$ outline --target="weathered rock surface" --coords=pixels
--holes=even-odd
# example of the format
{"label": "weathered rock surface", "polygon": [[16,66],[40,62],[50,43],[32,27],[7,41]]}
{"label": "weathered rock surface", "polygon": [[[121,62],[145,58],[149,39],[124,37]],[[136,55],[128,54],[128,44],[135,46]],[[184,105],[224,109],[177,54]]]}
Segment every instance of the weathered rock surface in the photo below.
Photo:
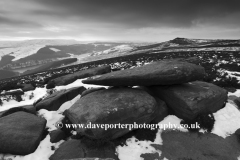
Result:
{"label": "weathered rock surface", "polygon": [[167,116],[168,116],[168,108],[165,102],[159,99],[160,98],[155,98],[155,99],[157,102],[157,111],[156,111],[154,116],[155,118],[150,122],[156,124],[160,122]]}
{"label": "weathered rock surface", "polygon": [[[49,81],[48,84],[48,86],[56,86],[66,85],[71,83],[77,80],[78,79],[80,79],[89,77],[97,75],[99,75],[111,72],[111,67],[109,66],[101,66],[103,67],[98,67],[89,69],[76,72],[72,74],[70,74],[63,76],[59,77]],[[49,87],[51,88],[53,87]]]}
{"label": "weathered rock surface", "polygon": [[23,84],[21,85],[22,87],[23,92],[32,91],[30,90],[35,90],[35,87],[31,84]]}
{"label": "weathered rock surface", "polygon": [[[93,124],[134,124],[135,121],[138,124],[148,123],[152,121],[156,116],[156,112],[159,111],[158,107],[159,107],[155,99],[146,92],[142,90],[138,89],[126,88],[111,88],[113,89],[100,90],[84,96],[80,99],[69,109],[65,111],[65,114],[73,124],[83,124],[87,125],[91,122]],[[106,130],[103,128],[98,128],[94,127],[97,129],[91,128],[78,128],[77,131],[79,134],[87,136],[94,139],[114,139],[123,135],[129,132],[129,128],[124,128],[110,129]]]}
{"label": "weathered rock surface", "polygon": [[109,142],[101,142],[99,143],[98,141],[88,140],[84,138],[85,139],[79,140],[72,139],[67,141],[60,145],[60,146],[50,158],[50,160],[56,160],[84,158],[112,158],[116,160],[118,159],[116,154],[115,153],[115,147],[113,143]]}
{"label": "weathered rock surface", "polygon": [[26,105],[28,106],[23,106],[11,108],[5,111],[0,112],[0,118],[16,112],[23,111],[29,113],[36,114],[36,108],[32,105]]}
{"label": "weathered rock surface", "polygon": [[67,136],[64,131],[63,131],[59,129],[55,130],[54,130],[50,132],[50,142],[53,143],[59,142],[61,140],[65,139]]}
{"label": "weathered rock surface", "polygon": [[76,97],[76,96],[80,94],[85,90],[87,90],[83,87],[77,87],[66,90],[64,90],[57,92],[56,92],[50,95],[41,101],[36,104],[36,110],[45,109],[49,111],[55,111],[59,109],[63,103],[67,102],[67,101],[71,100]]}
{"label": "weathered rock surface", "polygon": [[203,114],[211,113],[215,112],[223,107],[227,99],[227,91],[215,85],[209,83],[197,81],[193,82],[187,83],[186,84],[167,86],[153,86],[148,88],[155,94],[155,95],[161,99],[166,102],[167,106],[171,108],[175,113],[178,117],[187,120],[192,120],[198,116],[198,115]]}
{"label": "weathered rock surface", "polygon": [[[226,138],[225,139],[216,135],[209,133],[201,134],[203,133],[178,132],[180,131],[164,131],[161,135],[163,141],[163,145],[151,145],[155,148],[162,151],[161,157],[155,154],[144,154],[141,156],[145,160],[149,160],[162,159],[164,158],[176,160],[179,159],[206,160],[237,160],[240,154],[240,144],[237,135],[232,135]],[[151,155],[153,159],[149,159],[150,155]]]}
{"label": "weathered rock surface", "polygon": [[23,112],[17,112],[1,118],[0,119],[0,153],[7,153],[20,155],[24,155],[29,154],[35,151],[39,144],[41,140],[46,124],[46,120],[29,113]]}
{"label": "weathered rock surface", "polygon": [[81,95],[81,97],[85,96],[86,95],[99,90],[103,90],[107,88],[101,87],[96,87],[98,88],[93,88],[85,90]]}
{"label": "weathered rock surface", "polygon": [[99,76],[92,77],[83,81],[83,83],[88,84],[92,84],[110,86],[140,86],[163,85],[167,85],[187,83],[188,82],[202,79],[205,75],[205,71],[203,67],[190,63],[178,61],[171,60],[167,61],[161,61],[150,64],[140,67],[118,71],[113,72]]}

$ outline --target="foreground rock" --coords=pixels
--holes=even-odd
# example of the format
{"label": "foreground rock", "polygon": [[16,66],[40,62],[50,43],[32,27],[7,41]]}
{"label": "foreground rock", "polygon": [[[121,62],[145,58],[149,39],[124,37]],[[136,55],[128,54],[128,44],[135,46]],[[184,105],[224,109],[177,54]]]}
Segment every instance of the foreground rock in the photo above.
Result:
{"label": "foreground rock", "polygon": [[60,141],[61,140],[65,140],[63,139],[67,138],[67,135],[64,133],[65,132],[59,129],[55,130],[54,130],[50,132],[50,142],[52,143],[56,143]]}
{"label": "foreground rock", "polygon": [[154,62],[154,63],[146,65],[142,67],[140,67],[118,71],[113,72],[99,76],[96,76],[83,81],[83,83],[88,84],[92,84],[110,86],[140,86],[163,85],[168,85],[186,83],[192,81],[199,80],[203,78],[205,74],[205,71],[203,67],[190,63],[178,61],[170,60],[166,60],[164,61]]}
{"label": "foreground rock", "polygon": [[[139,124],[148,123],[152,121],[156,116],[156,112],[159,111],[158,107],[160,107],[154,98],[144,91],[139,89],[123,88],[111,88],[113,89],[102,90],[91,93],[86,95],[76,102],[70,109],[66,110],[65,114],[73,124],[85,124],[87,127],[90,123],[95,124],[134,124],[134,122]],[[91,138],[96,139],[114,139],[123,135],[129,132],[129,129],[124,127],[117,127],[117,129],[107,129],[95,126],[96,129],[92,128],[78,128],[77,131],[80,134],[85,135]]]}
{"label": "foreground rock", "polygon": [[160,98],[155,98],[156,102],[157,100],[157,107],[158,105],[157,110],[155,113],[154,117],[155,117],[151,122],[151,123],[156,124],[160,122],[166,117],[168,116],[168,108],[165,102],[159,99]]}
{"label": "foreground rock", "polygon": [[0,153],[7,153],[20,155],[24,155],[29,154],[35,151],[39,144],[41,140],[46,124],[46,120],[42,118],[40,118],[32,114],[24,112],[17,112],[1,118],[0,119]]}
{"label": "foreground rock", "polygon": [[227,91],[215,85],[209,83],[197,81],[193,82],[179,85],[167,86],[153,86],[148,88],[158,97],[166,102],[167,106],[171,108],[175,113],[178,117],[187,120],[192,120],[198,116],[198,115],[203,114],[211,113],[215,112],[223,107],[227,99]]}
{"label": "foreground rock", "polygon": [[85,90],[87,90],[83,87],[77,87],[66,90],[64,90],[57,92],[56,92],[50,95],[35,105],[36,109],[36,110],[45,109],[49,111],[55,111],[59,109],[63,103],[67,102],[67,101],[71,100],[76,97],[76,96],[80,94]]}
{"label": "foreground rock", "polygon": [[23,106],[11,108],[5,111],[0,112],[0,118],[11,114],[16,112],[23,111],[29,113],[36,114],[36,108],[32,105],[25,105],[27,106]]}
{"label": "foreground rock", "polygon": [[47,87],[48,88],[54,88],[56,86],[67,85],[77,80],[77,79],[81,79],[93,76],[107,73],[111,72],[111,67],[109,66],[101,66],[103,67],[98,67],[90,69],[79,71],[72,74],[70,74],[63,76],[59,77],[49,81]]}
{"label": "foreground rock", "polygon": [[[238,138],[235,134],[230,136],[225,139],[216,135],[209,133],[205,134],[199,133],[190,133],[174,131],[164,131],[161,135],[163,141],[163,145],[152,145],[157,149],[162,151],[161,158],[157,155],[149,154],[145,154],[141,156],[146,160],[163,159],[164,157],[168,159],[175,160],[179,159],[183,160],[199,160],[237,160],[240,154],[240,146]],[[150,159],[151,155],[154,159]]]}
{"label": "foreground rock", "polygon": [[88,158],[111,158],[115,160],[117,160],[118,159],[116,154],[115,153],[115,147],[113,143],[109,142],[99,142],[95,140],[88,140],[84,138],[85,139],[79,140],[72,139],[68,141],[67,141],[60,145],[60,146],[50,158],[50,160],[63,160],[67,159]]}

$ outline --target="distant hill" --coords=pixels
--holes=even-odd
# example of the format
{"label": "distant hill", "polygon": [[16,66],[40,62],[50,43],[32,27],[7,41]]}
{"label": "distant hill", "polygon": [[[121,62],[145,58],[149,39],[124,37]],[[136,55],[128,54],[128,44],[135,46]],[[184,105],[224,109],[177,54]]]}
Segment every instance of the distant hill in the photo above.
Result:
{"label": "distant hill", "polygon": [[25,71],[23,74],[23,75],[35,73],[47,70],[52,69],[68,64],[72,63],[77,61],[77,58],[68,58],[70,59],[65,59],[61,60],[48,63],[40,67],[30,70]]}
{"label": "distant hill", "polygon": [[122,56],[129,55],[144,53],[151,53],[172,52],[181,52],[202,51],[216,51],[214,52],[221,51],[240,51],[240,40],[217,39],[197,39],[179,38],[179,37],[165,42],[159,43],[144,45],[145,44],[134,45],[127,45],[117,46],[100,52],[94,53],[89,56],[82,59],[81,60],[81,61],[88,62],[92,61],[105,59]]}
{"label": "distant hill", "polygon": [[16,72],[5,70],[0,70],[0,79],[10,78],[11,77],[17,76],[20,75]]}
{"label": "distant hill", "polygon": [[[179,38],[179,37],[165,42],[157,43],[140,43],[124,42],[120,43],[108,42],[83,42],[72,40],[34,40],[14,42],[7,42],[0,44],[0,69],[5,70],[12,70],[24,68],[31,68],[32,66],[36,66],[45,64],[65,58],[77,58],[79,63],[88,62],[110,58],[128,55],[143,53],[175,52],[206,51],[240,51],[240,40],[216,39],[199,39]],[[28,71],[27,73],[32,72]]]}
{"label": "distant hill", "polygon": [[100,42],[88,43],[90,42],[81,42],[73,40],[26,40],[28,41],[6,42],[1,42],[0,47],[0,69],[9,70],[19,68],[17,69],[28,67],[45,64],[54,61],[58,60],[60,58],[69,58],[67,57],[76,58],[84,54],[90,54],[107,50],[114,47],[125,44],[127,43]]}

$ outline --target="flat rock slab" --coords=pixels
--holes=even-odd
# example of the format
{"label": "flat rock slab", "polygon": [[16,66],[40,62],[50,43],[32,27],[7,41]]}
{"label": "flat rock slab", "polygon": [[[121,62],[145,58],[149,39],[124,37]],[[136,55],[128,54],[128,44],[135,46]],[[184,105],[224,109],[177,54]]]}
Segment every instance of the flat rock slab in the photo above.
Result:
{"label": "flat rock slab", "polygon": [[[72,107],[65,111],[65,114],[73,124],[83,124],[87,126],[90,122],[93,124],[128,124],[134,124],[134,122],[138,124],[149,123],[157,116],[156,112],[162,110],[157,108],[160,107],[155,99],[145,91],[139,89],[125,88],[113,88],[104,90],[96,91],[86,95],[77,101]],[[131,131],[127,128],[123,128],[119,127],[116,129],[107,129],[99,127],[91,128],[78,128],[77,131],[79,134],[87,136],[94,139],[114,139],[123,135]]]}
{"label": "flat rock slab", "polygon": [[168,86],[155,86],[149,87],[149,91],[150,89],[155,95],[156,96],[166,102],[167,106],[171,108],[175,113],[178,117],[187,120],[192,120],[198,116],[198,115],[203,114],[213,113],[222,108],[227,100],[227,91],[213,84],[208,83],[199,81],[194,81],[196,82],[190,82],[185,84]]}
{"label": "flat rock slab", "polygon": [[163,141],[163,145],[158,145],[153,144],[152,146],[158,150],[162,151],[161,157],[159,157],[155,154],[144,154],[140,156],[146,160],[150,160],[161,159],[165,158],[173,160],[210,160],[237,160],[240,154],[240,146],[238,138],[236,135],[232,135],[226,138],[225,139],[214,134],[208,133],[205,134],[201,133],[194,133],[174,131],[164,131],[161,135]]}
{"label": "flat rock slab", "polygon": [[118,71],[113,72],[99,76],[92,77],[83,81],[83,83],[88,84],[102,85],[109,86],[140,86],[163,85],[167,85],[187,83],[188,82],[202,79],[205,75],[205,71],[203,67],[190,63],[178,61],[178,60],[174,61],[174,60],[166,60],[162,61],[156,62],[144,66],[131,69],[129,69]]}
{"label": "flat rock slab", "polygon": [[100,66],[102,67],[98,67],[89,69],[76,72],[72,74],[70,74],[63,76],[59,77],[49,81],[48,84],[49,87],[50,85],[50,84],[54,86],[68,85],[69,84],[77,80],[77,79],[81,79],[93,76],[107,73],[111,72],[111,67],[109,66]]}
{"label": "flat rock slab", "polygon": [[1,118],[0,119],[0,153],[7,153],[19,155],[26,155],[31,153],[35,151],[39,144],[41,140],[46,124],[46,120],[29,113],[23,112],[17,112]]}
{"label": "flat rock slab", "polygon": [[86,90],[84,87],[77,87],[66,90],[64,90],[57,92],[56,92],[50,95],[35,105],[36,109],[36,110],[45,109],[49,111],[55,111],[59,109],[63,103],[64,103],[71,100],[81,93]]}

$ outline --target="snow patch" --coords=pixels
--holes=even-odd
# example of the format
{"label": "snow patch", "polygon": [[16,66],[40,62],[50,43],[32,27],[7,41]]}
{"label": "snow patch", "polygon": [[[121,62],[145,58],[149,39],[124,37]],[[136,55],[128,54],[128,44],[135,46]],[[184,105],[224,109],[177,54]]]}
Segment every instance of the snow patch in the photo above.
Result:
{"label": "snow patch", "polygon": [[94,55],[101,55],[113,53],[119,52],[117,53],[122,53],[133,49],[134,48],[130,45],[120,45],[116,46],[112,48],[102,51],[98,52],[95,52]]}
{"label": "snow patch", "polygon": [[73,99],[62,104],[60,108],[56,111],[50,111],[43,109],[42,109],[38,111],[38,115],[44,117],[47,121],[47,125],[45,125],[49,128],[48,131],[52,131],[57,129],[56,124],[56,123],[60,121],[65,117],[61,114],[66,110],[69,109],[76,101],[80,99],[80,95],[77,96]]}
{"label": "snow patch", "polygon": [[23,58],[27,57],[33,54],[37,53],[38,50],[46,46],[44,45],[31,45],[27,46],[24,46],[12,48],[6,48],[0,49],[0,59],[1,61],[1,57],[6,55],[10,55],[16,57],[11,61],[15,61],[20,59]]}
{"label": "snow patch", "polygon": [[[130,138],[126,141],[126,145],[122,146],[118,146],[116,147],[116,151],[118,154],[118,158],[121,160],[129,160],[127,159],[136,160],[141,160],[144,159],[140,157],[141,154],[150,153],[158,153],[160,157],[161,153],[161,151],[157,150],[153,147],[152,148],[151,144],[155,144],[162,145],[162,141],[161,134],[163,131],[163,129],[159,129],[155,139],[154,142],[148,141],[140,141],[134,137]],[[180,125],[181,119],[173,115],[168,115],[170,116],[165,117],[165,119],[158,124],[160,125],[164,125],[165,123],[165,126],[169,124],[174,124],[177,128],[181,128]],[[189,130],[183,128],[178,130],[186,132]],[[169,130],[174,129],[169,126],[165,128],[165,129]]]}
{"label": "snow patch", "polygon": [[55,52],[57,52],[61,51],[61,50],[54,48],[48,48],[51,50]]}
{"label": "snow patch", "polygon": [[240,97],[240,89],[236,89],[238,90],[233,93],[229,92],[228,91],[228,96],[234,95],[238,97]]}
{"label": "snow patch", "polygon": [[70,84],[69,84],[65,86],[56,86],[55,89],[59,91],[59,90],[68,89],[76,87],[78,87],[82,86],[88,89],[91,88],[96,88],[101,87],[108,88],[105,86],[95,85],[83,84],[82,81],[86,79],[88,78],[86,78],[84,79],[79,79]]}
{"label": "snow patch", "polygon": [[55,124],[60,121],[60,120],[64,118],[64,116],[57,111],[50,111],[43,109],[42,109],[38,111],[38,115],[46,119],[47,121],[46,127],[49,128],[48,131],[52,131],[57,129],[56,125]]}
{"label": "snow patch", "polygon": [[[23,96],[22,97],[23,101],[19,102],[15,101],[16,100],[11,100],[7,102],[8,101],[3,101],[3,105],[1,106],[0,107],[0,112],[6,110],[10,109],[11,108],[23,106],[30,105],[32,105],[34,102],[43,97],[47,94],[47,89],[45,88],[37,88],[33,91],[29,91],[25,92]],[[31,95],[33,95],[33,98],[30,99]]]}
{"label": "snow patch", "polygon": [[213,133],[224,138],[225,138],[233,133],[238,129],[240,128],[240,122],[239,124],[240,118],[240,112],[235,105],[231,103],[227,103],[225,107],[213,114],[215,119],[215,123],[212,132]]}

